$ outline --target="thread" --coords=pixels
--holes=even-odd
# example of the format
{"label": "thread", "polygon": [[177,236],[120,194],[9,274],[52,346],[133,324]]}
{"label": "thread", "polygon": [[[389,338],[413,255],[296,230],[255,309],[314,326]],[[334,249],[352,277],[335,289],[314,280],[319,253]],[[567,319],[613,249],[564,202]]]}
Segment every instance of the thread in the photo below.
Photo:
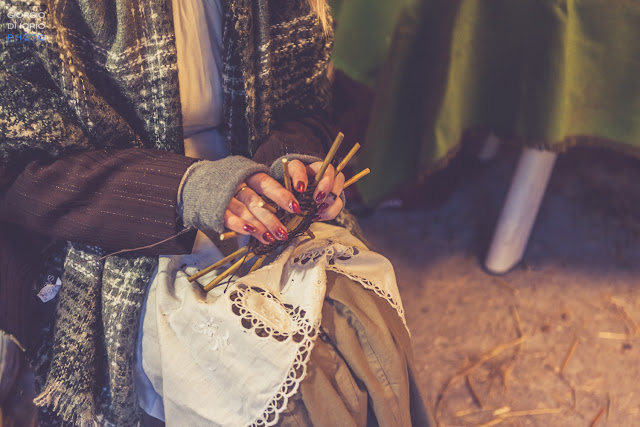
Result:
{"label": "thread", "polygon": [[189,227],[174,235],[161,241],[148,245],[140,247],[120,250],[103,256],[99,258],[95,259],[88,259],[81,261],[81,263],[88,262],[98,262],[103,260],[110,256],[118,255],[118,254],[138,251],[152,248],[167,242],[189,232],[196,230],[194,227]]}

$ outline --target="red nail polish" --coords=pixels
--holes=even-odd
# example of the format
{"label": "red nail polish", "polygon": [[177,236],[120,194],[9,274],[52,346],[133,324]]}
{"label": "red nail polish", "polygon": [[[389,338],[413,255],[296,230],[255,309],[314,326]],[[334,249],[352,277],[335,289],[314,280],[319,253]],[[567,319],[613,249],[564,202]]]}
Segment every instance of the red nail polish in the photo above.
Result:
{"label": "red nail polish", "polygon": [[288,235],[286,230],[283,228],[278,228],[275,233],[279,240],[284,240],[288,239]]}
{"label": "red nail polish", "polygon": [[296,186],[296,191],[300,193],[303,193],[305,190],[305,186],[304,182],[300,181],[299,181]]}
{"label": "red nail polish", "polygon": [[328,208],[330,206],[326,203],[322,203],[318,208],[318,212],[322,212]]}
{"label": "red nail polish", "polygon": [[321,192],[318,193],[315,199],[316,203],[320,203],[325,199],[326,195],[325,193],[321,191]]}
{"label": "red nail polish", "polygon": [[300,207],[298,203],[294,201],[292,202],[290,202],[290,208],[295,212],[293,213],[299,214],[302,212]]}
{"label": "red nail polish", "polygon": [[256,231],[256,228],[249,224],[245,224],[243,227],[244,230],[250,233],[252,233]]}
{"label": "red nail polish", "polygon": [[276,240],[272,234],[268,232],[267,232],[263,234],[263,239],[270,243],[272,243]]}
{"label": "red nail polish", "polygon": [[316,215],[312,220],[314,222],[320,221],[322,219],[320,215]]}

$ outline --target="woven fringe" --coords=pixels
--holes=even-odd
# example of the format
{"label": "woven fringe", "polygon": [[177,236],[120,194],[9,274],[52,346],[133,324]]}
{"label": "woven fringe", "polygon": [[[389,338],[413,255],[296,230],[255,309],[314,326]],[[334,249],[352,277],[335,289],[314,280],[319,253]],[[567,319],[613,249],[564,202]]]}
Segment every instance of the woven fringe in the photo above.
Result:
{"label": "woven fringe", "polygon": [[46,407],[50,409],[65,422],[67,422],[85,427],[96,427],[100,425],[97,421],[95,415],[95,404],[92,396],[85,396],[81,398],[70,396],[60,384],[48,384],[41,394],[34,399],[34,404],[39,407]]}

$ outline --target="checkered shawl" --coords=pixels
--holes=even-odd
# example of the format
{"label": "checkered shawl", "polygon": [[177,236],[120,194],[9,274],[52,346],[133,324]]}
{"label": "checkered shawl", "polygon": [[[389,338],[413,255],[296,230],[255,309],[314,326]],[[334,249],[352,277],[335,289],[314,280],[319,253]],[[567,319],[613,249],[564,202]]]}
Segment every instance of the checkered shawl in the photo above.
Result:
{"label": "checkered shawl", "polygon": [[[183,153],[183,141],[171,0],[0,0],[1,41],[0,52],[0,167],[18,172],[34,158],[52,158],[83,149],[144,147]],[[63,273],[52,341],[46,352],[46,381],[36,402],[69,424],[138,425],[140,419],[132,375],[139,311],[149,279],[158,262],[155,257],[111,256],[99,262],[93,261],[106,251],[96,247],[67,243],[64,251],[50,258],[64,260]],[[252,155],[275,121],[327,112],[330,96],[326,73],[333,36],[324,36],[321,24],[304,0],[224,0],[223,50],[225,131],[232,153]],[[20,23],[40,25],[45,41],[9,45],[5,36],[10,22],[8,12],[38,10],[38,4],[45,7],[44,17],[22,18]]]}

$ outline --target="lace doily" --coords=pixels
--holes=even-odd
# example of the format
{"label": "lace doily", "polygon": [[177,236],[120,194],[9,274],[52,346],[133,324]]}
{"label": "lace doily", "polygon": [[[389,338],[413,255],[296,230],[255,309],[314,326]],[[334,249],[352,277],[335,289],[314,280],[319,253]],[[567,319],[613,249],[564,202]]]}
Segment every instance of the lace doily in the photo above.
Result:
{"label": "lace doily", "polygon": [[[299,266],[312,265],[319,262],[319,260],[325,264],[326,270],[331,271],[344,275],[359,283],[365,288],[374,292],[379,296],[387,301],[398,313],[408,331],[403,307],[397,293],[393,292],[376,285],[374,281],[368,278],[350,272],[348,267],[341,267],[344,261],[350,261],[362,252],[355,246],[344,246],[329,239],[327,242],[327,246],[310,250],[294,257],[293,262]],[[378,257],[383,258],[383,257],[375,253]]]}

